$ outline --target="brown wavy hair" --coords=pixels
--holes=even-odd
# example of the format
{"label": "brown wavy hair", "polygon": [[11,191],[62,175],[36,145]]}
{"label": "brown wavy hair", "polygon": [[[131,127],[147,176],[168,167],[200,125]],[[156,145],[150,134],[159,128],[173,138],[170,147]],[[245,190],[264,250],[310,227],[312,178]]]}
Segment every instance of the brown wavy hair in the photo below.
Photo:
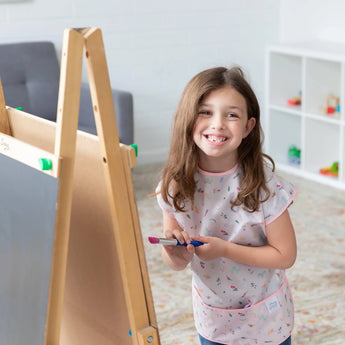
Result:
{"label": "brown wavy hair", "polygon": [[244,73],[240,67],[233,67],[229,69],[222,67],[217,67],[202,71],[190,80],[182,95],[175,114],[169,157],[163,171],[161,188],[160,192],[164,201],[174,207],[177,211],[185,212],[185,201],[189,200],[193,205],[196,183],[194,176],[198,166],[198,149],[193,139],[193,133],[198,114],[199,105],[210,92],[226,86],[231,86],[245,98],[249,120],[253,116],[256,120],[256,124],[247,137],[243,139],[238,149],[238,162],[242,170],[242,177],[240,183],[240,190],[236,199],[232,201],[231,207],[243,205],[248,211],[253,212],[257,211],[260,204],[269,198],[270,193],[266,185],[264,170],[264,166],[269,160],[274,171],[274,162],[270,157],[262,152],[262,130],[260,122],[260,109],[258,101],[251,87],[244,77]]}

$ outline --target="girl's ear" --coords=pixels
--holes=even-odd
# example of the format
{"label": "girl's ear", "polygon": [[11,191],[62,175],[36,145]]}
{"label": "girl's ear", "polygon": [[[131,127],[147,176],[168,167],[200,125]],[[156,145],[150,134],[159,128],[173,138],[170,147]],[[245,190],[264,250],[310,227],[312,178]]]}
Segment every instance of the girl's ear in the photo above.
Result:
{"label": "girl's ear", "polygon": [[256,119],[253,117],[251,117],[248,121],[246,125],[245,131],[243,137],[244,138],[246,138],[255,126],[256,122]]}

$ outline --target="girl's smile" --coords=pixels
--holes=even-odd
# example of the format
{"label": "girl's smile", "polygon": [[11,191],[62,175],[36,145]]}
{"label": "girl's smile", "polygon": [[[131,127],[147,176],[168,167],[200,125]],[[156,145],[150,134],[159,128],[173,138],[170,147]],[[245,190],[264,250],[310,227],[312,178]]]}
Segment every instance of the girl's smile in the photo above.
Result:
{"label": "girl's smile", "polygon": [[237,164],[237,150],[243,140],[250,132],[255,125],[255,118],[248,119],[246,102],[243,96],[232,87],[227,86],[215,90],[205,97],[201,103],[198,110],[198,117],[195,124],[193,136],[194,141],[199,149],[199,165],[201,169],[211,172],[223,172],[231,169]]}
{"label": "girl's smile", "polygon": [[224,143],[227,139],[228,141],[228,138],[223,136],[215,135],[204,135],[205,138],[212,143],[218,145],[222,145],[222,143]]}

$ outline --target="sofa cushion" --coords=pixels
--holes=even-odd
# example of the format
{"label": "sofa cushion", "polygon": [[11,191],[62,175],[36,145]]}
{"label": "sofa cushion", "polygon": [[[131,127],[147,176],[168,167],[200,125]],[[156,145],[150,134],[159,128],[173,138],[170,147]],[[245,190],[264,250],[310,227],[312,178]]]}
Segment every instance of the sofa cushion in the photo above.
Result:
{"label": "sofa cushion", "polygon": [[24,42],[26,43],[0,44],[0,74],[5,96],[6,104],[13,107],[22,107],[23,111],[27,112],[52,120],[56,120],[56,108],[58,96],[60,69],[54,46],[52,42]]}

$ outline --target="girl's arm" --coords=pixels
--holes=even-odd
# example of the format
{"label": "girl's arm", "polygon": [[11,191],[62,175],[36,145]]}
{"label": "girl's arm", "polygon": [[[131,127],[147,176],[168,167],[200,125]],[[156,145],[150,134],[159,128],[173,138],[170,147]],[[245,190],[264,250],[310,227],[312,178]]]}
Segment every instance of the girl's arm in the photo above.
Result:
{"label": "girl's arm", "polygon": [[214,237],[193,236],[192,239],[204,242],[203,246],[195,248],[195,252],[201,260],[211,260],[221,256],[247,265],[266,268],[283,269],[291,267],[295,261],[297,253],[297,247],[295,235],[288,211],[286,211],[266,227],[267,245],[255,247],[240,245]]}
{"label": "girl's arm", "polygon": [[[162,256],[165,263],[171,268],[175,270],[183,270],[189,263],[192,259],[194,252],[194,246],[190,244],[187,247],[183,246],[162,246]],[[181,243],[190,243],[190,238],[187,232],[184,231],[179,225],[176,220],[167,213],[163,211],[163,232],[165,238],[175,238]]]}

